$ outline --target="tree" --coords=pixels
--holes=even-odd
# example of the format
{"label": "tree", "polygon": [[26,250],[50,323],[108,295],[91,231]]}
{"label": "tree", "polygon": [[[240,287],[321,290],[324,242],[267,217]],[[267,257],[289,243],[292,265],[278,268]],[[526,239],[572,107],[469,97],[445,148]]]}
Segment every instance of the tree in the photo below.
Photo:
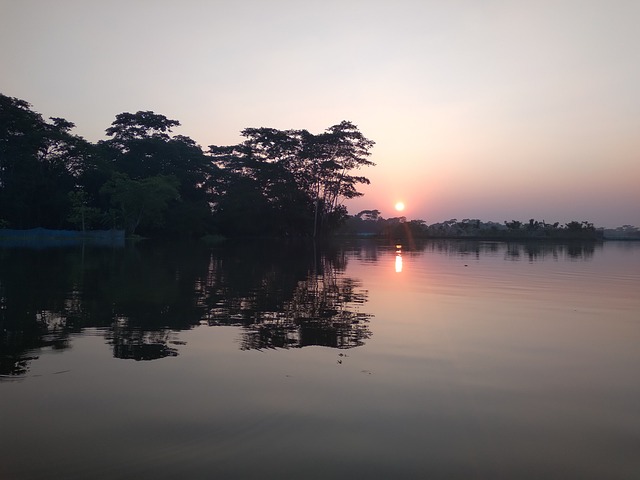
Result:
{"label": "tree", "polygon": [[220,175],[217,168],[204,154],[200,146],[190,138],[182,135],[170,136],[172,128],[181,125],[178,121],[150,111],[139,111],[134,114],[126,112],[118,115],[106,133],[114,138],[101,143],[102,155],[109,159],[114,169],[127,175],[131,181],[143,181],[151,177],[166,176],[174,177],[178,181],[177,188],[181,201],[168,204],[167,218],[172,218],[171,222],[165,224],[165,231],[177,235],[203,235],[211,222],[211,207],[217,199],[218,182]]}
{"label": "tree", "polygon": [[374,142],[365,138],[351,122],[343,121],[316,135],[304,130],[281,130],[270,128],[248,128],[242,131],[243,143],[222,147],[210,146],[208,155],[189,137],[171,133],[181,123],[151,111],[125,112],[117,115],[106,133],[110,139],[93,144],[72,133],[73,123],[58,116],[45,120],[25,101],[0,94],[0,226],[7,227],[90,228],[97,225],[99,218],[110,216],[114,227],[119,223],[131,233],[140,230],[147,232],[162,230],[165,234],[198,236],[208,233],[235,233],[289,236],[326,234],[338,227],[348,217],[344,200],[360,196],[359,185],[369,183],[368,178],[354,174],[357,169],[374,164],[367,159]]}
{"label": "tree", "polygon": [[139,111],[134,114],[126,112],[117,115],[111,127],[106,130],[107,135],[112,136],[114,141],[124,144],[133,140],[140,139],[150,138],[168,139],[172,128],[180,125],[180,121],[169,119],[163,115],[155,113],[151,111]]}
{"label": "tree", "polygon": [[363,210],[357,214],[356,213],[356,217],[360,218],[366,221],[377,221],[380,217],[381,212],[379,210],[375,209],[373,210]]}
{"label": "tree", "polygon": [[222,169],[233,174],[229,179],[246,179],[253,183],[255,190],[261,194],[279,219],[275,219],[286,232],[306,233],[315,235],[324,230],[330,230],[339,224],[348,215],[342,201],[362,195],[356,188],[359,183],[369,184],[367,177],[352,175],[352,171],[374,163],[366,159],[374,143],[364,137],[352,123],[344,121],[315,136],[305,130],[280,130],[269,128],[251,128],[241,131],[246,140],[238,145],[222,147],[213,145],[209,146],[209,153],[215,163]]}
{"label": "tree", "polygon": [[41,115],[31,110],[31,105],[25,101],[0,94],[0,217],[12,226],[19,228],[28,228],[38,226],[58,228],[65,224],[70,206],[68,192],[72,190],[85,165],[91,149],[90,145],[83,139],[70,133],[74,124],[58,117],[52,117],[50,122],[45,121]]}
{"label": "tree", "polygon": [[507,228],[512,231],[516,231],[520,230],[521,226],[522,226],[522,222],[516,220],[512,220],[511,222],[506,221],[504,222]]}
{"label": "tree", "polygon": [[178,199],[178,180],[172,176],[159,176],[149,177],[142,180],[133,180],[123,173],[115,173],[110,181],[106,183],[102,189],[102,193],[109,196],[111,204],[119,210],[123,224],[129,234],[134,234],[139,226],[150,228],[163,226],[170,201]]}
{"label": "tree", "polygon": [[223,197],[216,207],[217,217],[222,220],[226,228],[230,226],[228,212],[237,209],[230,206],[228,195],[241,194],[244,199],[237,198],[236,203],[245,203],[247,196],[251,197],[253,204],[239,219],[242,232],[246,235],[247,219],[257,215],[261,217],[252,223],[256,234],[293,235],[309,234],[312,227],[310,216],[313,206],[311,199],[300,186],[292,168],[299,156],[300,142],[296,131],[290,130],[284,131],[268,128],[249,128],[242,131],[245,141],[238,145],[221,147],[213,145],[209,147],[209,152],[214,162],[225,173],[224,178]]}
{"label": "tree", "polygon": [[163,174],[173,174],[170,148],[166,148],[171,140],[169,134],[172,128],[181,124],[177,121],[150,111],[139,111],[134,114],[126,112],[117,115],[110,127],[106,129],[106,134],[114,138],[101,143],[105,147],[104,154],[110,156],[117,170],[127,174],[133,179],[139,180],[146,177]]}
{"label": "tree", "polygon": [[87,225],[92,226],[95,224],[100,216],[100,211],[98,208],[89,206],[89,198],[86,192],[82,190],[72,191],[68,194],[71,204],[71,212],[69,215],[68,220],[77,227],[79,226],[84,233]]}
{"label": "tree", "polygon": [[364,195],[355,188],[359,184],[370,184],[369,180],[363,176],[357,176],[349,173],[365,166],[371,166],[376,165],[367,159],[374,142],[364,137],[353,123],[345,121],[328,128],[323,134],[313,135],[305,131],[301,131],[302,145],[302,162],[308,176],[307,187],[314,201],[314,237],[323,228],[323,224],[328,220],[341,221],[345,216],[340,214],[340,207],[345,199],[349,199]]}

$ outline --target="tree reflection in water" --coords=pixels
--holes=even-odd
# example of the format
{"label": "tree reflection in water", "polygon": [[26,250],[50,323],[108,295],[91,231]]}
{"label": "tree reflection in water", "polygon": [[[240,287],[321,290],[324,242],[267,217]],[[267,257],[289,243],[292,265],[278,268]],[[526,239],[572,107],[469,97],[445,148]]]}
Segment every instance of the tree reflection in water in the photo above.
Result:
{"label": "tree reflection in water", "polygon": [[251,298],[244,298],[239,302],[231,302],[228,306],[222,305],[209,312],[208,321],[210,325],[230,324],[243,326],[243,333],[241,343],[241,349],[289,348],[316,345],[338,348],[352,348],[362,344],[371,335],[367,324],[370,315],[359,311],[359,306],[366,302],[366,292],[360,289],[360,284],[352,279],[339,277],[332,267],[327,267],[321,275],[311,274],[304,280],[299,281],[292,294],[292,298],[284,302],[278,310],[263,310],[255,309]]}
{"label": "tree reflection in water", "polygon": [[527,260],[531,262],[549,259],[591,260],[596,250],[602,248],[602,242],[586,241],[574,241],[558,243],[550,241],[512,242],[468,240],[446,240],[434,240],[418,245],[419,249],[451,255],[469,255],[479,259],[481,255],[503,252],[505,260]]}
{"label": "tree reflection in water", "polygon": [[[252,263],[254,276],[237,275],[223,267],[224,257],[212,257],[210,282],[213,294],[203,299],[207,310],[206,320],[209,325],[237,325],[243,327],[241,349],[289,348],[319,345],[337,348],[349,348],[361,345],[370,335],[368,324],[369,315],[360,311],[360,306],[366,302],[367,293],[355,279],[344,276],[347,259],[344,251],[330,248],[319,254],[308,247],[299,244],[282,252],[283,256],[264,263]],[[261,267],[266,269],[259,274],[254,275]]]}
{"label": "tree reflection in water", "polygon": [[177,349],[169,346],[171,342],[171,331],[166,330],[146,331],[139,328],[129,328],[126,319],[118,319],[114,324],[113,328],[107,331],[106,336],[108,341],[113,347],[113,351],[114,357],[123,359],[144,360],[151,360],[178,355]]}
{"label": "tree reflection in water", "polygon": [[359,282],[344,275],[347,259],[345,251],[340,248],[317,249],[310,243],[263,243],[239,243],[210,250],[198,245],[143,245],[121,249],[66,249],[34,250],[24,249],[0,250],[0,375],[13,376],[24,375],[43,349],[69,349],[71,335],[92,327],[103,333],[116,358],[150,360],[177,355],[179,351],[175,332],[199,325],[233,325],[242,327],[241,349],[287,348],[320,345],[338,348],[349,348],[361,345],[371,335],[368,326],[369,315],[359,310],[368,297]]}
{"label": "tree reflection in water", "polygon": [[[360,346],[370,337],[369,314],[362,311],[368,295],[360,282],[345,275],[348,257],[363,262],[376,262],[380,251],[399,251],[395,243],[382,245],[370,240],[348,245],[319,247],[309,242],[234,242],[213,249],[199,245],[162,245],[146,244],[114,249],[106,248],[0,249],[0,376],[14,377],[27,374],[31,363],[45,350],[70,348],[71,336],[92,327],[103,335],[118,359],[149,360],[178,355],[180,345],[175,332],[201,325],[230,325],[242,327],[240,349],[296,348],[317,345],[343,349]],[[422,255],[426,252],[457,256],[503,255],[510,261],[543,261],[547,259],[590,260],[601,244],[584,242],[559,244],[546,242],[515,243],[436,240],[402,248],[402,256]]]}

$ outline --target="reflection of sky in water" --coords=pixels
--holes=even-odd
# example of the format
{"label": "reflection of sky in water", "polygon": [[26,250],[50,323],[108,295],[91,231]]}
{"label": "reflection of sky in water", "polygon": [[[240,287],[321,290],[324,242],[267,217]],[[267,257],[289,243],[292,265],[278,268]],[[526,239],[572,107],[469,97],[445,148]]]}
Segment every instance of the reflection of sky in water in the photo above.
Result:
{"label": "reflection of sky in water", "polygon": [[[533,252],[502,245],[465,248],[433,243],[422,250],[361,250],[349,255],[345,270],[335,278],[358,279],[368,298],[359,308],[373,315],[370,324],[372,335],[361,346],[345,350],[318,346],[271,350],[241,350],[244,327],[197,327],[174,333],[179,355],[146,362],[115,360],[100,328],[69,336],[70,349],[44,349],[23,382],[0,383],[3,434],[0,438],[4,461],[0,471],[7,479],[62,475],[66,478],[111,478],[143,472],[155,477],[210,478],[277,478],[299,476],[306,478],[552,478],[575,479],[630,478],[640,469],[636,448],[640,387],[637,379],[640,297],[640,248],[607,244],[579,257],[575,250],[547,247]],[[403,261],[402,275],[397,274],[398,257]]]}

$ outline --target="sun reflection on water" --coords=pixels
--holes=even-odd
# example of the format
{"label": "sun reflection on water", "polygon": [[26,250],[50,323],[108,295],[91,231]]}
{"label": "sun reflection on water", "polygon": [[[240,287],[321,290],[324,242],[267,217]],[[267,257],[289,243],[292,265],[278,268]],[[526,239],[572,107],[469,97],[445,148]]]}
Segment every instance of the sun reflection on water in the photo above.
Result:
{"label": "sun reflection on water", "polygon": [[396,247],[395,268],[395,272],[397,273],[401,273],[403,268],[402,249],[402,245],[398,244]]}

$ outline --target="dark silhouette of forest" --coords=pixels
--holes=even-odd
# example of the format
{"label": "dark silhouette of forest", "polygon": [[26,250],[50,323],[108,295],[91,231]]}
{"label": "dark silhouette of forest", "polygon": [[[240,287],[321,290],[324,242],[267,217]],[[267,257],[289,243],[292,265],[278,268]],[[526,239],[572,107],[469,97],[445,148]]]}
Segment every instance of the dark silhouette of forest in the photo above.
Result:
{"label": "dark silhouette of forest", "polygon": [[[502,224],[495,222],[485,222],[478,219],[466,219],[460,220],[454,219],[429,225],[424,220],[408,220],[404,217],[383,218],[378,210],[364,210],[355,215],[348,217],[337,233],[345,235],[350,235],[394,238],[400,240],[408,240],[422,238],[442,238],[516,240],[603,240],[605,229],[598,229],[589,221],[572,221],[562,225],[558,222],[551,223],[530,219],[527,223],[516,220],[506,221]],[[621,227],[624,232],[637,232],[637,228],[629,226]]]}
{"label": "dark silhouette of forest", "polygon": [[343,121],[316,135],[304,130],[279,130],[271,128],[248,128],[242,131],[243,143],[230,146],[211,146],[205,151],[189,137],[172,134],[172,129],[180,125],[178,121],[150,111],[118,114],[106,132],[109,139],[92,143],[73,133],[74,124],[62,118],[53,117],[46,120],[25,101],[0,94],[0,228],[25,229],[37,227],[80,230],[123,229],[129,234],[171,237],[201,237],[205,235],[240,236],[319,236],[332,232],[348,215],[342,201],[362,195],[357,189],[360,184],[369,184],[368,178],[354,174],[359,168],[374,164],[367,159],[374,142],[364,137],[353,123]]}
{"label": "dark silhouette of forest", "polygon": [[486,222],[476,219],[450,220],[429,225],[423,220],[408,220],[404,217],[382,218],[379,210],[364,210],[350,217],[343,202],[363,195],[357,188],[370,180],[356,173],[363,167],[375,165],[368,158],[374,142],[364,137],[354,124],[345,120],[316,135],[303,130],[279,130],[271,128],[246,128],[241,133],[244,140],[237,145],[225,146],[210,145],[206,151],[189,137],[171,134],[180,122],[150,111],[118,114],[106,131],[108,139],[92,143],[73,133],[74,124],[62,118],[52,117],[47,121],[25,101],[0,94],[0,229],[24,230],[40,227],[57,230],[96,231],[113,229],[148,237],[180,238],[269,237],[310,237],[332,235],[389,237],[404,240],[416,238],[450,238],[563,240],[640,239],[639,228],[628,225],[610,230],[598,229],[589,221],[547,222],[543,220]]}

